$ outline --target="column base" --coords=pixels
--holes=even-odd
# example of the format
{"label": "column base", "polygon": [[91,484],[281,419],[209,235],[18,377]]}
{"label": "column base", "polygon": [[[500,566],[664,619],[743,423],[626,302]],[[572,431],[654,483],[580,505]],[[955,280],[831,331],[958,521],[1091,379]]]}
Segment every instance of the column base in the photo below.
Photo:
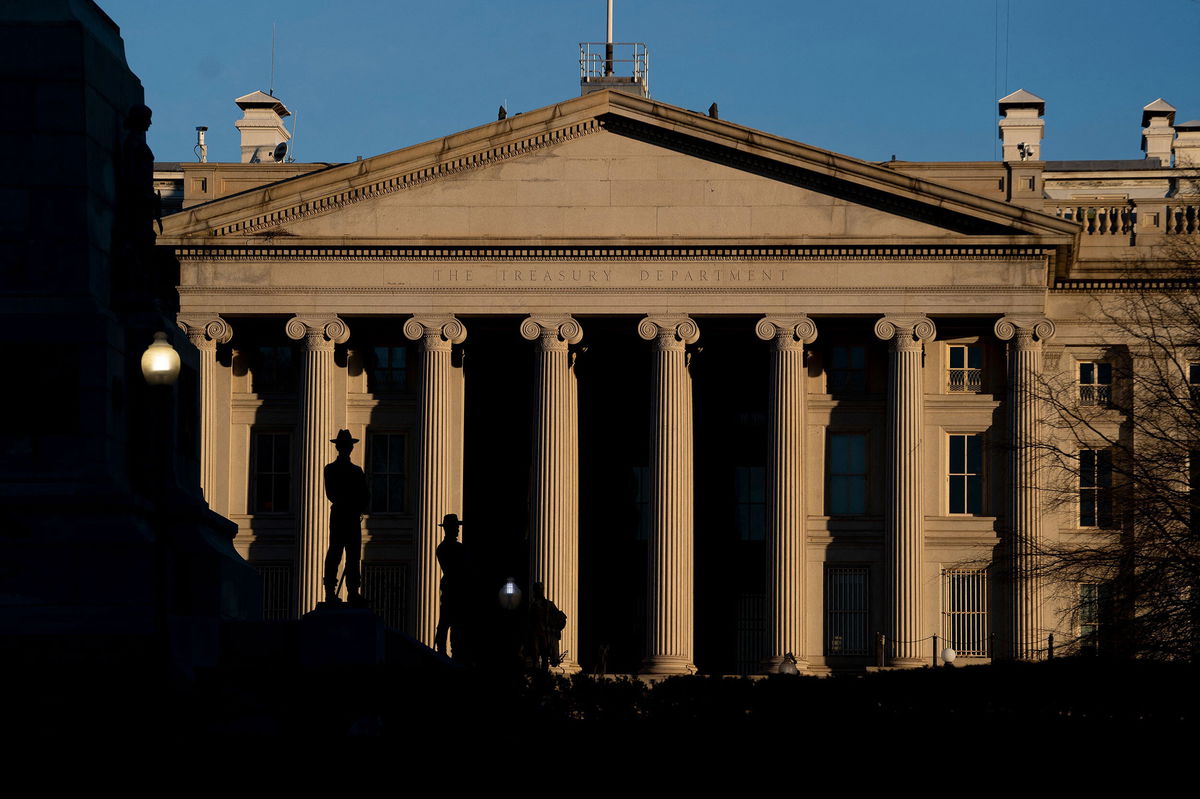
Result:
{"label": "column base", "polygon": [[693,675],[699,673],[697,668],[687,657],[666,655],[655,655],[645,658],[639,670],[639,674],[648,675]]}
{"label": "column base", "polygon": [[[760,665],[760,671],[764,674],[776,674],[781,673],[781,667],[785,660],[785,656],[771,656],[763,660]],[[796,657],[795,664],[797,671],[803,672],[808,670],[809,666],[807,660],[801,657]]]}
{"label": "column base", "polygon": [[888,667],[896,669],[904,669],[919,668],[931,665],[931,658],[899,657],[888,658],[887,663]]}
{"label": "column base", "polygon": [[550,668],[551,673],[562,676],[570,676],[581,672],[582,669],[580,665],[572,661],[565,661],[558,666]]}

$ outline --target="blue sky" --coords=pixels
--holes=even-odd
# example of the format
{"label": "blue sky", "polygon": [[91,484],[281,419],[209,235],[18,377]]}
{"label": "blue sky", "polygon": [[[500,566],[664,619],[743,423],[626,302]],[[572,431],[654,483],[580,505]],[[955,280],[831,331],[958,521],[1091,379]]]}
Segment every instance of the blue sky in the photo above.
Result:
{"label": "blue sky", "polygon": [[[1020,87],[1047,100],[1045,159],[1139,158],[1140,108],[1161,95],[1178,108],[1178,121],[1200,118],[1200,3],[1195,0],[942,0],[809,2],[805,0],[616,0],[615,39],[649,44],[651,95],[664,102],[701,111],[717,100],[722,118],[867,160],[988,160],[996,156],[996,98]],[[159,160],[191,160],[195,125],[209,125],[210,160],[238,160],[235,97],[270,86],[272,22],[277,28],[275,94],[298,114],[294,154],[302,161],[346,161],[378,154],[493,121],[502,101],[513,113],[558,102],[578,95],[578,42],[604,38],[604,0],[424,0],[288,0],[96,0],[122,29],[128,61],[141,78],[155,115],[150,142]]]}

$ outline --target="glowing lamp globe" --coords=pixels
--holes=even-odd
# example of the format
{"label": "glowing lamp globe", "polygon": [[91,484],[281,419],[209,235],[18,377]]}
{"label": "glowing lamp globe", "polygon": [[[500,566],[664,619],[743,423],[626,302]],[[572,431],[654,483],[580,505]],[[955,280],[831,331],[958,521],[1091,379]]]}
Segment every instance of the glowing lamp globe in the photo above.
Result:
{"label": "glowing lamp globe", "polygon": [[941,655],[943,662],[948,664],[953,663],[956,659],[957,655],[956,651],[952,648],[947,647],[942,651]]}
{"label": "glowing lamp globe", "polygon": [[499,596],[500,605],[507,610],[514,610],[520,605],[522,593],[514,579],[509,578],[500,589]]}
{"label": "glowing lamp globe", "polygon": [[180,369],[180,357],[168,341],[166,332],[159,332],[154,334],[154,342],[150,344],[141,357],[141,368],[145,379],[149,385],[171,385],[175,383],[178,377]]}

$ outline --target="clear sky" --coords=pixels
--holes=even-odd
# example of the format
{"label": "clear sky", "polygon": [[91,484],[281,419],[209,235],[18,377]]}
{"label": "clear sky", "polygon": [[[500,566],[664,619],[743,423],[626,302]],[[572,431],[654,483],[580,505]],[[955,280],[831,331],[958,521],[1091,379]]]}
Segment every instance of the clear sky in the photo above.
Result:
{"label": "clear sky", "polygon": [[[867,160],[987,160],[996,157],[996,98],[1022,87],[1047,101],[1044,159],[1140,158],[1140,109],[1161,95],[1178,108],[1177,122],[1200,118],[1200,3],[1195,0],[791,0],[616,0],[615,39],[649,44],[651,97],[701,111],[717,100],[722,118]],[[501,102],[517,113],[578,96],[578,42],[604,40],[605,0],[287,0],[97,0],[122,29],[128,61],[142,80],[155,123],[149,140],[158,160],[192,160],[196,124],[209,125],[210,161],[238,160],[235,97],[271,86],[271,23],[277,24],[274,93],[298,115],[294,155],[301,161],[348,161],[393,150],[492,121]]]}

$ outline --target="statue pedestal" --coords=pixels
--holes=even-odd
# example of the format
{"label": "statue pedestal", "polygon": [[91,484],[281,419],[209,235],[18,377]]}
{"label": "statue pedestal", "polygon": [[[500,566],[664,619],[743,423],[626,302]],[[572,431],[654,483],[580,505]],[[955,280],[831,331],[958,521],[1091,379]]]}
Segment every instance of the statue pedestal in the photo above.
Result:
{"label": "statue pedestal", "polygon": [[382,664],[385,658],[385,639],[383,622],[372,611],[340,603],[335,604],[322,602],[300,619],[299,652],[301,666],[315,667]]}

